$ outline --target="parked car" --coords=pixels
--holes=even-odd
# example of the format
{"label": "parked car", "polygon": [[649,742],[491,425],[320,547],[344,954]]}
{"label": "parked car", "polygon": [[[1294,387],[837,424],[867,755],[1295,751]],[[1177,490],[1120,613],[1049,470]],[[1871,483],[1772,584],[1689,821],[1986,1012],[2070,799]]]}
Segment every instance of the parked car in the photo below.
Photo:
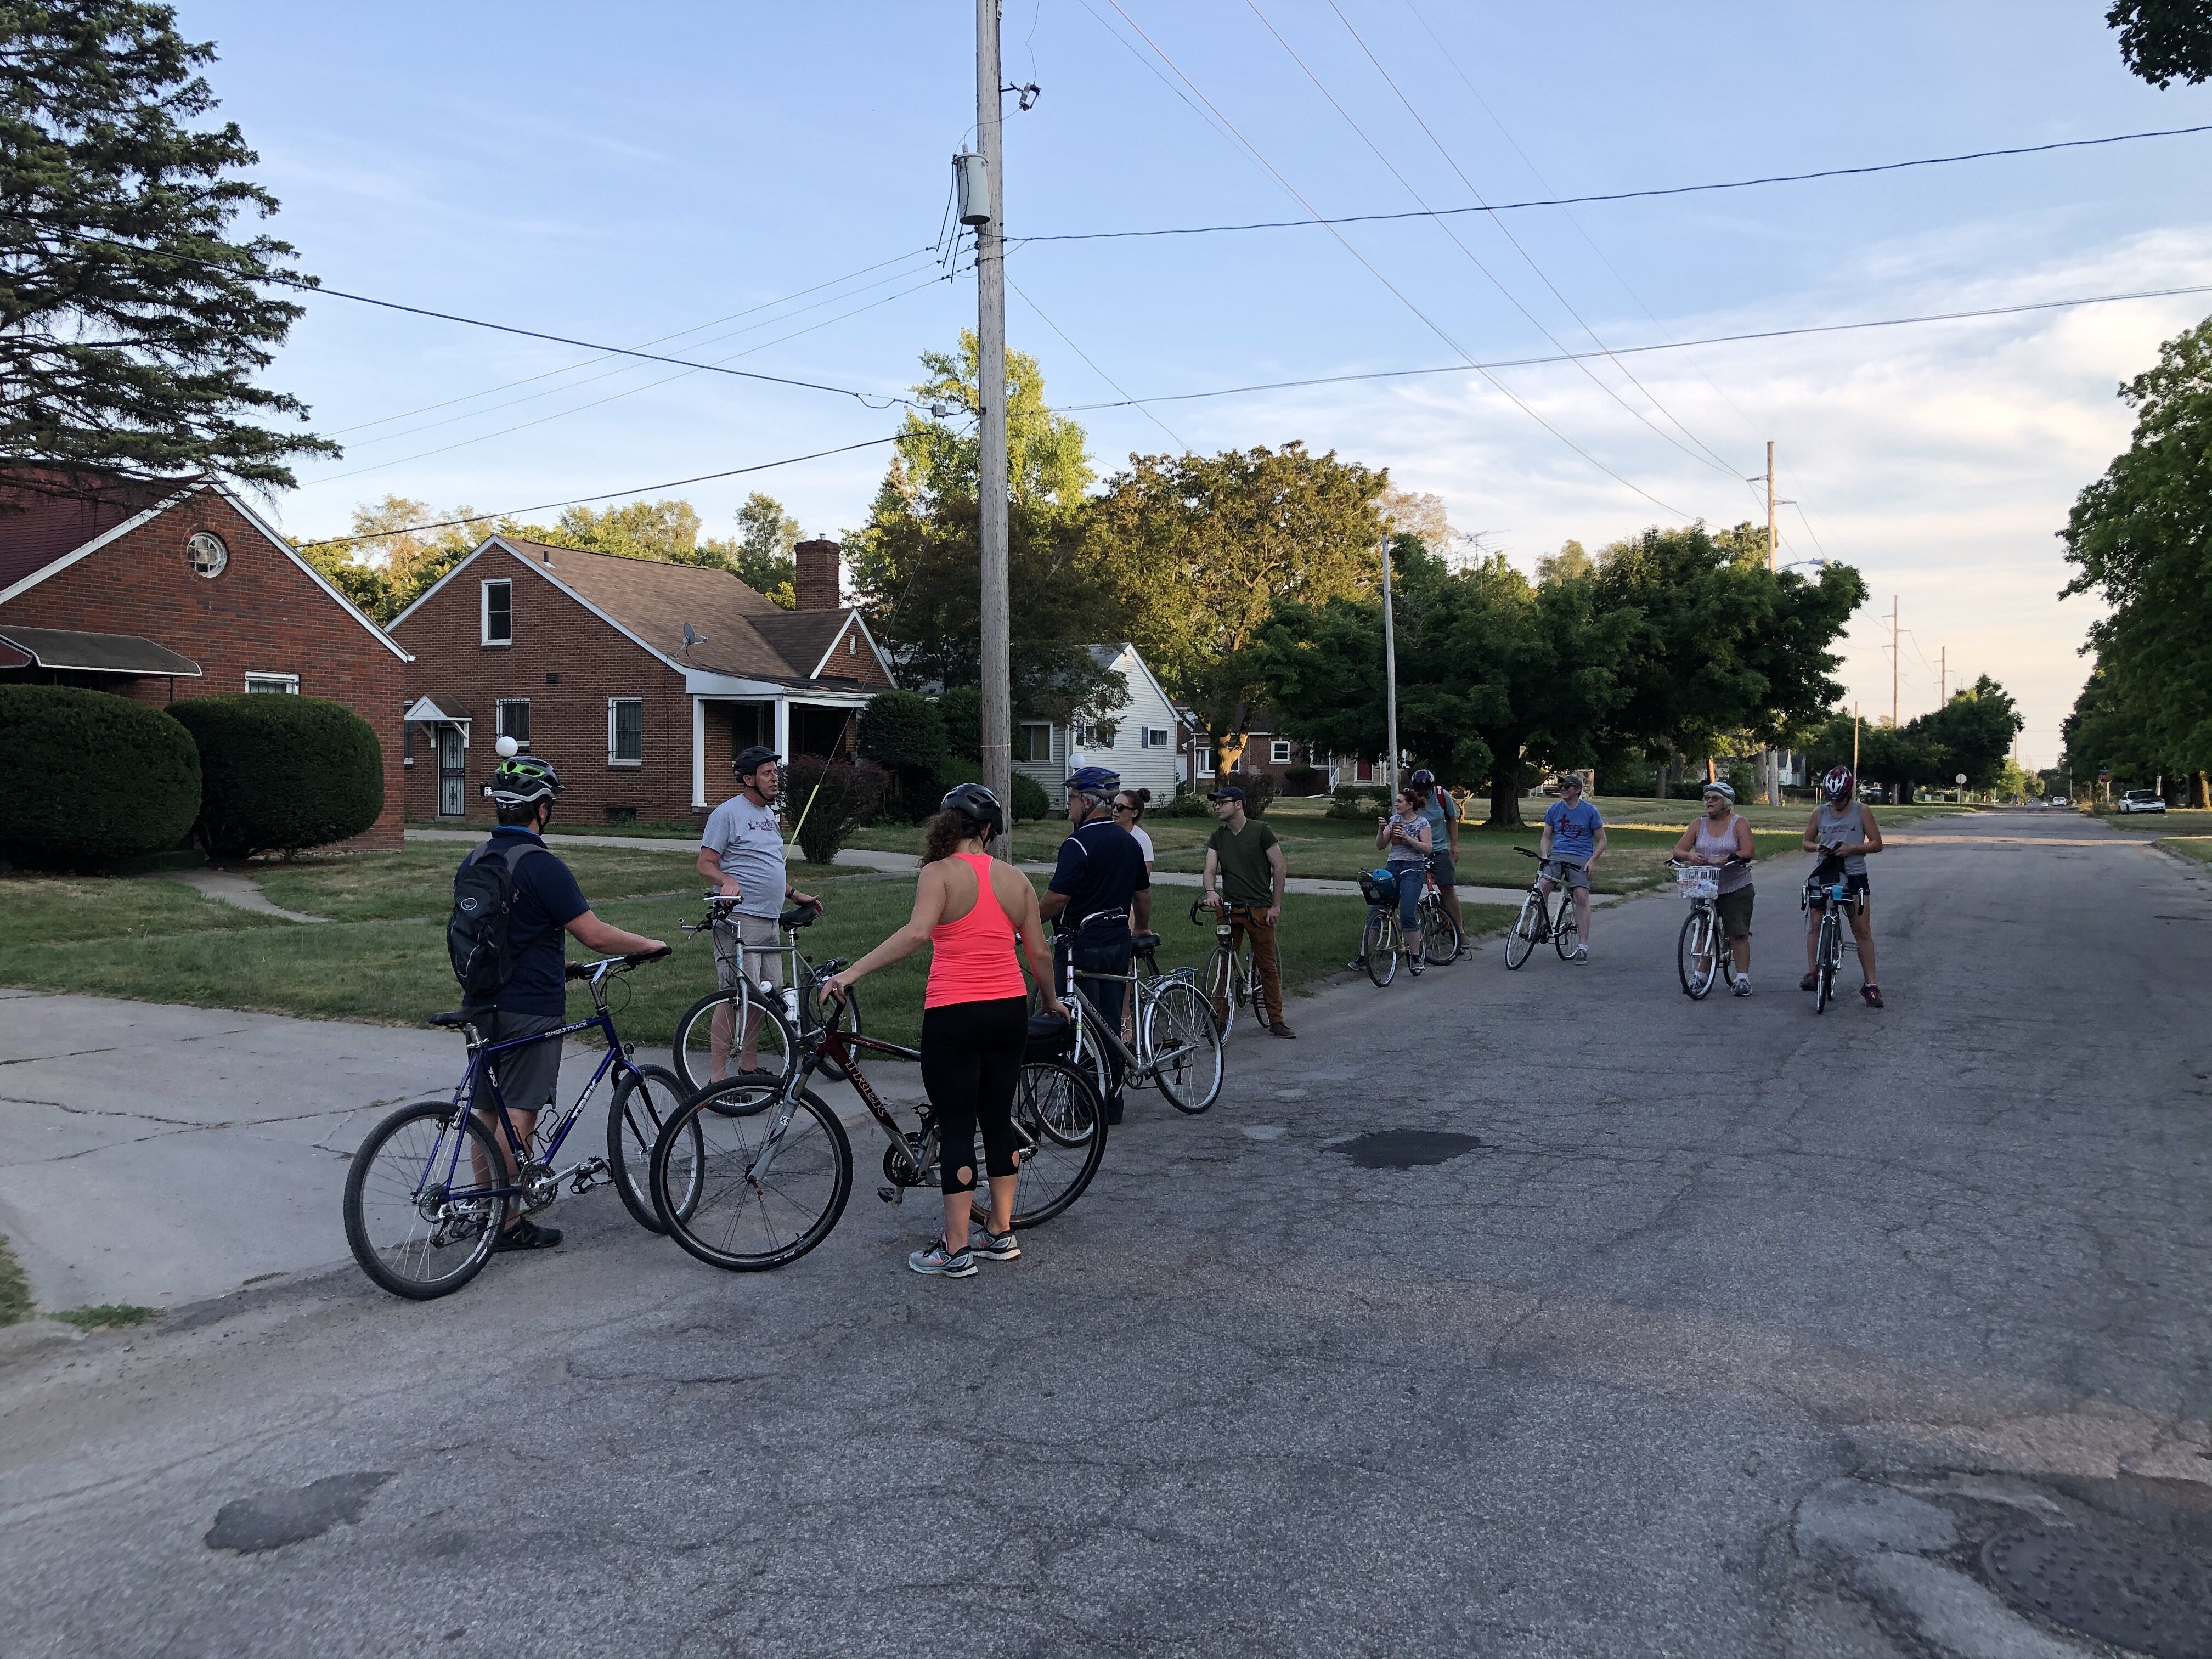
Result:
{"label": "parked car", "polygon": [[2147,812],[2164,813],[2167,810],[2166,803],[2159,793],[2151,789],[2134,789],[2124,792],[2118,804],[2118,810],[2122,815]]}
{"label": "parked car", "polygon": [[2054,807],[2065,807],[2070,805],[2069,799],[2062,795],[2055,795],[2048,798],[2048,804]]}

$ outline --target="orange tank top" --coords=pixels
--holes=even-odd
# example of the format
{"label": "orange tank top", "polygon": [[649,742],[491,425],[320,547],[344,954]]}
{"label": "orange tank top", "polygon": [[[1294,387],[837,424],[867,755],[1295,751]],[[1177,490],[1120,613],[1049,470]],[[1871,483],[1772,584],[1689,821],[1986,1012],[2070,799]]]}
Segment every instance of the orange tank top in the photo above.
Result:
{"label": "orange tank top", "polygon": [[925,1009],[952,1004],[1024,997],[1027,990],[1016,953],[1014,928],[994,892],[990,878],[991,860],[983,855],[953,853],[975,872],[979,890],[974,907],[957,920],[937,923],[932,933],[933,952],[925,997]]}

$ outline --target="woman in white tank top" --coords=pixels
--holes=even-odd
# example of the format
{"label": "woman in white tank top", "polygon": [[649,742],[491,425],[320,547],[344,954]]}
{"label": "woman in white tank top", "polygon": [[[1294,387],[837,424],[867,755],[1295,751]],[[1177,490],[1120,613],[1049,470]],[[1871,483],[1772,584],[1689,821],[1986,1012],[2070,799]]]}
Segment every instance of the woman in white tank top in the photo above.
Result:
{"label": "woman in white tank top", "polygon": [[1753,894],[1753,876],[1747,862],[1755,857],[1755,845],[1748,821],[1735,812],[1732,786],[1717,781],[1707,783],[1703,797],[1703,814],[1676,842],[1674,856],[1686,862],[1711,866],[1724,866],[1732,857],[1747,861],[1743,865],[1720,870],[1716,907],[1723,932],[1729,943],[1735,971],[1735,995],[1743,997],[1752,994],[1748,974]]}

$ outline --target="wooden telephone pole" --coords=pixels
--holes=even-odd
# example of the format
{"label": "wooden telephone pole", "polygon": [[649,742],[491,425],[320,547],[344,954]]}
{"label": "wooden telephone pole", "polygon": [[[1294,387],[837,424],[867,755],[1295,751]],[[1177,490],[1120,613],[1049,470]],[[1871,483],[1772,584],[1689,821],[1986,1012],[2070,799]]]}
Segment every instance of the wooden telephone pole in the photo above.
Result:
{"label": "wooden telephone pole", "polygon": [[[1774,441],[1769,439],[1766,443],[1765,493],[1766,507],[1766,550],[1771,576],[1777,571],[1777,538],[1774,468]],[[1763,758],[1767,805],[1778,806],[1781,804],[1779,776],[1779,757],[1775,748],[1769,745]]]}
{"label": "wooden telephone pole", "polygon": [[988,219],[975,226],[978,282],[980,457],[980,760],[984,782],[1005,805],[1007,833],[992,848],[996,855],[1011,858],[1012,819],[1008,526],[1008,482],[1000,0],[976,0],[976,100],[979,148],[988,182]]}

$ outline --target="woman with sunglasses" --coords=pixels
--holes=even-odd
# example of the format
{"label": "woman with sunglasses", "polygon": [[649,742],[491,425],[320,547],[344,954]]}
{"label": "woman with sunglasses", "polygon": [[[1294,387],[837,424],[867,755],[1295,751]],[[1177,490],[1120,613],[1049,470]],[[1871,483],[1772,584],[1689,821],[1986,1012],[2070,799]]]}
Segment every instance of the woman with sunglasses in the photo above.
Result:
{"label": "woman with sunglasses", "polygon": [[1117,793],[1113,802],[1112,811],[1115,823],[1132,836],[1139,844],[1146,870],[1150,874],[1154,863],[1154,848],[1149,835],[1141,826],[1142,815],[1152,796],[1149,789],[1124,789]]}

